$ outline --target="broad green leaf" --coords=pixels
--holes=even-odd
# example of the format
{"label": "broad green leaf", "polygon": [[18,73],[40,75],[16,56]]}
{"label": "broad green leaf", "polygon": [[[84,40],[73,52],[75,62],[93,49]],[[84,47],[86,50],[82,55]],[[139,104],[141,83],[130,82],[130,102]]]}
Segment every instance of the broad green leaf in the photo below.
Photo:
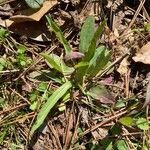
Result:
{"label": "broad green leaf", "polygon": [[105,19],[99,26],[94,34],[94,35],[88,49],[87,53],[85,55],[85,59],[84,57],[83,61],[88,62],[89,62],[94,55],[96,50],[96,43],[98,39],[99,39],[103,32],[103,30],[106,24],[106,23]]}
{"label": "broad green leaf", "polygon": [[110,58],[110,52],[103,46],[99,46],[101,47],[97,48],[93,57],[90,61],[89,66],[87,72],[87,73],[89,77],[93,77],[97,75],[100,71],[102,71],[108,63]]}
{"label": "broad green leaf", "polygon": [[127,150],[128,148],[126,142],[123,140],[118,140],[116,144],[117,150]]}
{"label": "broad green leaf", "polygon": [[132,117],[123,117],[119,119],[119,122],[124,125],[129,127],[133,125],[134,123],[134,121]]}
{"label": "broad green leaf", "polygon": [[48,24],[52,29],[56,36],[63,46],[65,50],[65,53],[68,54],[72,51],[72,50],[69,44],[65,38],[61,30],[57,24],[53,21],[51,17],[46,16],[48,23]]}
{"label": "broad green leaf", "polygon": [[69,74],[73,73],[74,69],[75,68],[71,67],[66,66],[66,65],[62,59],[58,56],[54,54],[49,54],[51,55],[45,54],[41,54],[46,60],[47,64],[52,68],[56,69],[56,70],[65,75],[71,75]]}
{"label": "broad green leaf", "polygon": [[148,130],[149,128],[149,124],[148,120],[147,120],[144,118],[139,118],[136,122],[137,127],[141,129],[142,130]]}
{"label": "broad green leaf", "polygon": [[29,7],[32,7],[30,8],[36,9],[40,8],[43,4],[44,0],[25,0],[25,1]]}
{"label": "broad green leaf", "polygon": [[82,27],[80,34],[80,40],[79,47],[79,51],[83,53],[87,52],[89,46],[91,42],[94,35],[94,31],[95,33],[94,28],[94,23],[95,21],[93,16],[89,16],[86,20]]}
{"label": "broad green leaf", "polygon": [[36,121],[33,125],[31,129],[30,135],[32,136],[33,134],[42,124],[50,111],[58,101],[59,100],[64,96],[64,95],[72,86],[71,81],[70,83],[69,81],[65,83],[60,87],[49,97],[47,101],[42,107],[40,111],[37,116]]}
{"label": "broad green leaf", "polygon": [[[97,29],[96,32],[95,32],[90,44],[88,50],[85,54],[85,56],[82,61],[82,62],[79,63],[88,64],[93,57],[95,53],[96,49],[96,43],[98,39],[102,34],[103,30],[105,26],[105,21],[103,21]],[[84,77],[86,76],[87,70],[89,66],[85,66],[81,68],[78,68],[76,71],[75,79],[77,82],[77,83],[82,85],[83,83]]]}
{"label": "broad green leaf", "polygon": [[111,94],[105,87],[106,86],[101,85],[98,85],[91,87],[87,93],[87,94],[93,98],[95,100],[99,101],[100,103],[109,104],[113,104],[114,102],[114,98]]}

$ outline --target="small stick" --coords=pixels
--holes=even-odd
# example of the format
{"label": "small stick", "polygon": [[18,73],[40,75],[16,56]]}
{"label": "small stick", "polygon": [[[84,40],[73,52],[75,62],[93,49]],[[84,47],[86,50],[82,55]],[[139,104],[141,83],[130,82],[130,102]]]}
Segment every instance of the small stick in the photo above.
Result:
{"label": "small stick", "polygon": [[90,132],[94,131],[95,130],[101,126],[117,118],[122,116],[123,115],[127,113],[127,110],[126,110],[122,112],[113,116],[106,120],[97,124],[94,126],[88,129],[82,134],[81,135],[80,137],[82,137],[89,133]]}

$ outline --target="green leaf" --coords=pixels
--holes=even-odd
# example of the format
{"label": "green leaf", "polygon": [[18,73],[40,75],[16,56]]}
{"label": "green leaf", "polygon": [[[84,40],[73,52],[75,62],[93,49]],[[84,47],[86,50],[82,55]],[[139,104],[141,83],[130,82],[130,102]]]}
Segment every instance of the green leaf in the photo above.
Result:
{"label": "green leaf", "polygon": [[62,59],[58,56],[54,54],[49,54],[51,55],[45,54],[41,54],[46,60],[47,63],[50,67],[55,69],[61,73],[65,75],[69,75],[73,73],[74,72],[74,68],[72,67],[70,67],[66,66],[66,65]]}
{"label": "green leaf", "polygon": [[72,51],[72,50],[69,44],[65,38],[61,30],[57,24],[53,21],[51,17],[46,16],[48,23],[48,24],[52,29],[58,39],[63,46],[65,50],[65,53],[68,54]]}
{"label": "green leaf", "polygon": [[88,76],[93,77],[97,75],[101,70],[102,72],[102,69],[104,69],[108,63],[110,58],[110,52],[104,47],[106,46],[99,46],[101,47],[97,48],[93,57],[90,61],[89,66],[87,72]]}
{"label": "green leaf", "polygon": [[136,122],[137,127],[141,129],[142,130],[148,130],[149,128],[149,124],[148,120],[147,120],[144,118],[139,118]]}
{"label": "green leaf", "polygon": [[0,136],[0,145],[3,143],[4,139],[8,132],[6,131],[8,131],[8,127],[4,127],[2,131],[1,129]]}
{"label": "green leaf", "polygon": [[144,26],[145,30],[148,32],[150,32],[150,23],[146,23]]}
{"label": "green leaf", "polygon": [[105,138],[101,140],[102,149],[107,150],[112,150],[113,148],[113,144],[112,140],[108,139],[109,138]]}
{"label": "green leaf", "polygon": [[76,68],[75,81],[76,83],[82,85],[83,83],[83,79],[86,74],[86,71],[89,65],[89,63],[88,62],[84,62],[82,61],[76,65],[75,68]]}
{"label": "green leaf", "polygon": [[87,52],[88,49],[94,35],[94,31],[95,33],[94,28],[94,23],[95,21],[93,16],[89,16],[85,21],[85,22],[82,27],[80,34],[80,38],[79,51],[83,53]]}
{"label": "green leaf", "polygon": [[100,36],[102,35],[104,27],[105,27],[106,23],[105,19],[99,26],[94,34],[94,35],[88,49],[87,53],[85,55],[85,59],[84,57],[83,61],[88,62],[89,62],[94,55],[96,50],[96,43]]}
{"label": "green leaf", "polygon": [[38,103],[39,102],[35,101],[30,105],[30,109],[34,111],[35,110],[38,108]]}
{"label": "green leaf", "polygon": [[0,28],[0,41],[4,41],[5,39],[9,34],[7,30],[3,28]]}
{"label": "green leaf", "polygon": [[128,148],[125,141],[123,140],[118,140],[116,146],[118,150],[127,150]]}
{"label": "green leaf", "polygon": [[33,134],[42,124],[50,111],[58,101],[59,100],[64,96],[64,95],[72,86],[71,81],[70,83],[69,81],[65,83],[60,87],[49,97],[47,101],[42,107],[40,111],[37,116],[36,122],[33,125],[31,129],[30,135],[32,136]]}
{"label": "green leaf", "polygon": [[123,117],[119,119],[119,122],[124,125],[129,127],[133,125],[134,121],[133,118],[129,117]]}
{"label": "green leaf", "polygon": [[45,92],[45,89],[46,91],[48,87],[48,83],[42,82],[38,85],[37,90],[41,92]]}
{"label": "green leaf", "polygon": [[6,67],[7,63],[7,62],[4,58],[0,58],[0,71],[1,71]]}
{"label": "green leaf", "polygon": [[17,45],[16,46],[18,55],[19,54],[24,54],[27,48],[25,48],[27,47],[21,44]]}
{"label": "green leaf", "polygon": [[120,99],[120,101],[119,99],[115,105],[116,108],[122,108],[126,106],[125,101],[124,99]]}
{"label": "green leaf", "polygon": [[43,4],[44,0],[25,0],[25,1],[29,7],[32,7],[30,8],[36,9],[40,8]]}
{"label": "green leaf", "polygon": [[[85,54],[85,56],[81,62],[79,63],[87,64],[89,64],[90,61],[93,57],[95,53],[96,49],[96,43],[99,37],[101,36],[106,23],[104,20],[97,29],[96,32],[95,32],[90,44],[88,50]],[[86,76],[87,71],[88,67],[88,65],[87,66],[83,66],[77,69],[76,72],[75,76],[75,80],[77,83],[82,85],[83,84],[84,76]]]}

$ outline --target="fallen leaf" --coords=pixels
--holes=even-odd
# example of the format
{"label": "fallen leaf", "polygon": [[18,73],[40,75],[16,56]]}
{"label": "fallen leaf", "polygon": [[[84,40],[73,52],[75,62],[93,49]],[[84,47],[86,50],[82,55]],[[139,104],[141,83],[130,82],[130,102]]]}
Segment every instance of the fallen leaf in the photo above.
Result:
{"label": "fallen leaf", "polygon": [[136,55],[136,56],[133,57],[133,60],[136,62],[140,62],[146,64],[150,64],[150,42],[147,43],[147,44],[142,47]]}
{"label": "fallen leaf", "polygon": [[98,102],[106,104],[114,104],[115,101],[113,96],[112,95],[109,91],[110,90],[106,89],[106,87],[101,85],[96,85],[98,86],[91,87],[89,91],[86,93],[94,99],[93,103],[94,102],[98,103]]}
{"label": "fallen leaf", "polygon": [[14,21],[8,19],[4,20],[1,20],[0,18],[0,26],[4,27],[8,27],[12,25],[14,22]]}
{"label": "fallen leaf", "polygon": [[10,18],[10,20],[17,22],[33,21],[39,21],[52,7],[57,4],[57,1],[55,0],[48,0],[50,1],[46,1],[42,4],[44,5],[39,9],[38,10],[30,9],[22,10],[17,12],[18,15],[16,15]]}
{"label": "fallen leaf", "polygon": [[20,35],[24,35],[29,38],[33,39],[37,41],[49,41],[50,39],[50,34],[45,23],[46,22],[39,21],[41,22],[31,21],[27,21],[23,23],[19,22],[21,23],[12,23],[10,27],[8,27],[9,30],[15,33]]}
{"label": "fallen leaf", "polygon": [[33,39],[37,41],[49,41],[50,39],[50,35],[48,30],[47,29],[46,23],[41,21],[40,19],[58,2],[55,0],[47,0],[49,1],[45,1],[43,5],[40,9],[37,10],[31,9],[22,10],[16,13],[19,14],[12,17],[9,19],[4,20],[0,20],[0,25],[4,27],[6,27],[12,32],[16,33],[20,35],[24,35],[28,37],[29,38]]}
{"label": "fallen leaf", "polygon": [[128,64],[127,58],[124,58],[120,64],[119,68],[116,70],[121,74],[119,75],[124,75],[128,73],[128,68],[129,62]]}

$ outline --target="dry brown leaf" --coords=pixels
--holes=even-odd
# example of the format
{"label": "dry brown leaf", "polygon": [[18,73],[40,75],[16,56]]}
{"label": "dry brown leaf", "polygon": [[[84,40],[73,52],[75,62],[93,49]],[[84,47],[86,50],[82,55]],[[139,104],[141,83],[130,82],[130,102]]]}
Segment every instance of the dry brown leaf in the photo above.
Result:
{"label": "dry brown leaf", "polygon": [[42,9],[37,10],[39,11],[33,9],[29,9],[23,10],[18,12],[17,15],[14,16],[9,19],[4,20],[0,20],[0,25],[4,27],[10,27],[13,23],[13,25],[17,23],[29,21],[40,21],[41,18],[54,6],[57,2],[57,0],[47,0],[49,1],[45,1],[43,5],[44,6],[40,8]]}
{"label": "dry brown leaf", "polygon": [[9,30],[20,35],[24,35],[37,41],[49,41],[50,39],[50,32],[49,32],[45,23],[46,22],[38,21],[40,22],[32,21],[27,21],[23,23],[20,23],[22,22],[13,24],[9,27]]}
{"label": "dry brown leaf", "polygon": [[128,73],[128,68],[129,62],[128,64],[127,58],[124,58],[120,64],[119,68],[116,70],[122,75],[124,75]]}
{"label": "dry brown leaf", "polygon": [[147,43],[147,44],[142,47],[136,55],[136,56],[133,57],[133,60],[136,62],[141,62],[145,64],[150,64],[150,42]]}
{"label": "dry brown leaf", "polygon": [[46,13],[57,3],[57,0],[47,0],[49,1],[45,1],[42,8],[35,12],[35,10],[33,9],[29,9],[23,10],[17,13],[19,14],[12,17],[9,19],[4,20],[0,20],[0,25],[4,27],[6,27],[11,31],[20,35],[26,35],[28,37],[38,41],[49,41],[49,33],[45,24],[45,22],[41,22],[40,20],[45,14]]}
{"label": "dry brown leaf", "polygon": [[49,1],[45,1],[43,4],[43,5],[38,11],[33,9],[29,9],[23,10],[18,12],[18,15],[16,15],[10,18],[10,20],[12,20],[16,22],[32,21],[39,21],[52,7],[57,4],[57,0],[47,0]]}
{"label": "dry brown leaf", "polygon": [[5,20],[0,20],[0,26],[4,27],[8,27],[12,25],[14,22],[14,21],[7,19]]}

